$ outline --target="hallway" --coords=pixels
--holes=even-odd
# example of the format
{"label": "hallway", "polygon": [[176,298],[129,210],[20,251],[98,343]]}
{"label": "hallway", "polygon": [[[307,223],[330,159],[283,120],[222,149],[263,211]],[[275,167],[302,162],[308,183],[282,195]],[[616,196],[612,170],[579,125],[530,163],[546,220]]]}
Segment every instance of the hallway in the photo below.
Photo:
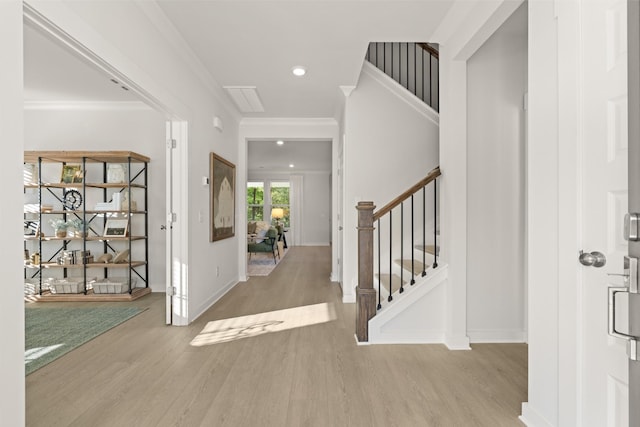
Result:
{"label": "hallway", "polygon": [[[450,352],[442,345],[357,346],[354,337],[354,304],[342,305],[339,285],[329,282],[331,263],[330,247],[293,247],[269,277],[255,277],[238,285],[189,327],[168,327],[164,325],[164,294],[154,294],[132,303],[148,310],[26,377],[27,426],[303,426],[519,426],[520,404],[527,400],[527,347],[523,344],[473,345],[473,351]],[[298,327],[272,332],[261,322],[253,324],[248,338],[237,339],[236,327],[252,317],[224,322],[217,333],[199,335],[208,322],[281,310],[274,318],[291,312]],[[317,307],[317,316],[300,316],[297,307]],[[188,344],[195,338],[202,338],[198,347]]]}

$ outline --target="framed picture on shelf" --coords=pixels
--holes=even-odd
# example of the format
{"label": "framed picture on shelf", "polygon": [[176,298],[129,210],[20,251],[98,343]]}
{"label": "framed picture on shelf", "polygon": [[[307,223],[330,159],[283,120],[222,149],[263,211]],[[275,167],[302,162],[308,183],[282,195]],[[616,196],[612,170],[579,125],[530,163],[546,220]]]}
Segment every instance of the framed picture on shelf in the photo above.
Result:
{"label": "framed picture on shelf", "polygon": [[62,165],[61,183],[82,183],[84,178],[82,170],[80,165]]}
{"label": "framed picture on shelf", "polygon": [[122,237],[127,236],[128,224],[128,219],[108,219],[105,228],[103,236],[106,237]]}
{"label": "framed picture on shelf", "polygon": [[235,233],[235,165],[214,153],[210,153],[210,241],[216,241],[228,238],[233,237]]}

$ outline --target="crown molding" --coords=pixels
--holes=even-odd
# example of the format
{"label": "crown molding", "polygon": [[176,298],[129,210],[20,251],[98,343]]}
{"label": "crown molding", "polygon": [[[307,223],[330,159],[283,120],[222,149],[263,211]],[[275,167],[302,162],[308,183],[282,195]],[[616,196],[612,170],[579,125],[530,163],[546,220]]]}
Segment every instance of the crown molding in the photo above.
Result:
{"label": "crown molding", "polygon": [[24,101],[24,110],[75,111],[155,111],[152,107],[141,101]]}
{"label": "crown molding", "polygon": [[134,2],[162,35],[174,50],[182,59],[187,67],[198,77],[201,82],[208,90],[236,120],[240,120],[242,116],[236,106],[232,103],[227,94],[222,87],[215,79],[190,46],[156,2],[136,0]]}

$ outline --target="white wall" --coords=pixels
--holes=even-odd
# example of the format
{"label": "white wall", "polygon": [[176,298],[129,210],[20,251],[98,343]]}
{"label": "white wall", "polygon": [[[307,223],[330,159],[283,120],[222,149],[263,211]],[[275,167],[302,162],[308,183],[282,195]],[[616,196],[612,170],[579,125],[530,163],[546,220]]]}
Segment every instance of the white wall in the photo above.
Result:
{"label": "white wall", "polygon": [[[148,167],[148,185],[149,255],[149,285],[154,292],[165,292],[166,263],[165,249],[166,233],[159,228],[165,224],[166,197],[165,184],[165,119],[161,114],[149,108],[143,109],[135,108],[136,104],[132,105],[130,109],[110,108],[111,104],[97,104],[91,110],[69,109],[25,109],[25,122],[24,145],[25,150],[79,150],[83,151],[102,150],[124,150],[133,151],[151,158]],[[141,245],[133,244],[134,255],[132,259],[140,259],[136,252],[142,249]],[[132,200],[142,197],[142,192],[136,191]],[[140,207],[144,201],[138,200]],[[88,209],[92,209],[91,205],[86,205]],[[85,200],[84,204],[92,202]]]}
{"label": "white wall", "polygon": [[[188,144],[180,144],[175,151],[174,178],[182,190],[176,193],[174,210],[177,214],[177,222],[173,224],[173,232],[176,242],[172,263],[174,267],[173,280],[178,292],[174,297],[174,322],[181,325],[191,322],[238,282],[238,236],[213,243],[209,242],[209,186],[202,186],[202,176],[209,176],[209,154],[212,150],[233,163],[238,163],[237,133],[239,118],[235,109],[228,104],[227,97],[185,46],[156,4],[151,2],[53,2],[32,0],[27,3],[67,34],[87,48],[112,70],[122,74],[135,83],[134,88],[152,96],[151,100],[174,119],[188,122]],[[212,123],[214,115],[220,117],[224,126],[224,132],[215,131]],[[239,217],[236,212],[236,224]]]}
{"label": "white wall", "polygon": [[[296,171],[295,175],[303,175],[303,202],[301,215],[302,217],[302,229],[300,232],[301,239],[300,246],[324,246],[329,245],[331,236],[330,224],[331,208],[330,210],[331,198],[331,193],[329,172],[306,171]],[[288,181],[292,173],[284,172],[273,172],[249,171],[248,178],[249,181]],[[288,246],[293,246],[289,231],[286,236],[288,239]],[[291,228],[297,225],[292,223]]]}
{"label": "white wall", "polygon": [[438,152],[438,128],[437,115],[426,113],[376,78],[376,70],[370,71],[366,66],[360,76],[358,85],[347,99],[344,122],[346,137],[344,152],[344,230],[343,301],[355,301],[355,288],[357,284],[357,215],[355,207],[359,201],[373,201],[379,209],[424,177],[439,163]]}
{"label": "white wall", "polygon": [[529,1],[528,6],[528,49],[529,53],[528,72],[529,103],[528,108],[528,150],[527,154],[528,210],[528,272],[528,302],[529,322],[528,326],[529,360],[528,402],[523,405],[522,418],[529,426],[557,426],[559,417],[558,349],[559,343],[559,310],[558,301],[559,283],[558,274],[559,270],[558,235],[560,231],[558,219],[559,207],[558,189],[559,183],[558,166],[559,132],[558,87],[558,34],[554,3]]}
{"label": "white wall", "polygon": [[[23,188],[20,175],[21,164],[23,157],[23,92],[22,1],[1,1],[0,6],[0,52],[2,52],[3,64],[0,70],[0,133],[4,139],[2,151],[3,163],[0,173],[3,184],[3,205],[0,211],[0,221],[5,224],[19,224],[23,214]],[[5,284],[0,301],[0,341],[2,345],[0,356],[0,423],[10,426],[25,426],[24,326],[24,309],[22,281],[23,274],[19,251],[15,249],[21,247],[23,237],[19,228],[8,226],[3,232],[0,266]]]}
{"label": "white wall", "polygon": [[524,341],[524,237],[525,233],[524,214],[525,185],[524,181],[525,115],[523,100],[527,84],[527,10],[524,4],[503,24],[467,62],[468,156],[467,189],[468,228],[467,265],[467,332],[471,342],[483,342]]}

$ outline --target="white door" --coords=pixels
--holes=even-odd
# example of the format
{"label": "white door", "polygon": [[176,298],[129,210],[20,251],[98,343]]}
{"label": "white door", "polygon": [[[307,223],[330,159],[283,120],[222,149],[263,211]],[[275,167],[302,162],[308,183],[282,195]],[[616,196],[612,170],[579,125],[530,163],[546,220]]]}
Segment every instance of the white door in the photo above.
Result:
{"label": "white door", "polygon": [[342,286],[342,275],[343,267],[342,269],[343,257],[343,188],[344,142],[347,136],[343,136],[343,142],[339,147],[338,159],[337,182],[337,234],[336,232],[337,238],[335,243],[337,246],[337,272],[336,277]]}
{"label": "white door", "polygon": [[167,141],[166,158],[166,169],[165,167],[166,179],[165,187],[166,195],[166,208],[167,220],[164,226],[166,234],[165,244],[166,246],[166,306],[165,323],[170,326],[173,321],[173,296],[174,292],[173,279],[173,234],[171,212],[173,212],[173,147],[171,142],[174,138],[173,131],[173,123],[169,120],[166,125],[166,137]]}
{"label": "white door", "polygon": [[628,361],[625,341],[608,336],[608,286],[622,286],[624,277],[608,275],[623,273],[623,258],[627,253],[627,243],[623,237],[623,223],[628,207],[627,163],[628,159],[627,126],[627,81],[626,0],[580,1],[582,31],[580,76],[576,76],[580,86],[582,157],[582,221],[579,225],[583,249],[587,252],[598,251],[606,255],[606,264],[603,268],[581,267],[582,287],[578,305],[581,327],[579,334],[579,358],[576,362],[581,377],[578,381],[582,392],[578,410],[581,425],[599,427],[621,427],[629,425],[628,412],[629,408]]}
{"label": "white door", "polygon": [[[628,17],[627,21],[628,38],[628,110],[629,164],[629,208],[631,212],[640,213],[640,207],[640,2],[636,0],[629,0],[627,9]],[[629,359],[629,402],[636,402],[629,407],[629,425],[634,426],[640,425],[640,377],[640,362],[636,356],[636,360]],[[630,300],[629,309],[629,334],[640,337],[640,294],[629,295]],[[629,255],[640,259],[640,241],[635,241],[631,239],[629,243]]]}

